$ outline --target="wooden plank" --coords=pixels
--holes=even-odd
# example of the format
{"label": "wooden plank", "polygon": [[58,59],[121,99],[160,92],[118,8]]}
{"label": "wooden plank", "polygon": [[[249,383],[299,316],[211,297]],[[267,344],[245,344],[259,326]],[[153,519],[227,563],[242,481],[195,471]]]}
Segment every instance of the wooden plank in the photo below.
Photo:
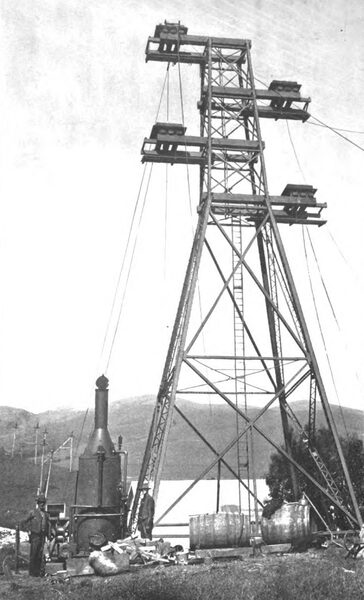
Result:
{"label": "wooden plank", "polygon": [[249,545],[249,547],[222,548],[202,549],[196,549],[195,554],[196,558],[202,558],[200,559],[211,558],[230,558],[244,556],[248,556],[252,553],[252,549]]}
{"label": "wooden plank", "polygon": [[[248,223],[255,223],[260,221],[265,217],[266,213],[264,209],[254,212],[255,209],[249,210],[245,208],[240,208],[235,206],[233,207],[212,207],[213,214],[224,216],[239,215],[243,216]],[[322,219],[315,215],[308,215],[305,218],[286,215],[278,211],[273,211],[273,213],[277,223],[293,225],[295,224],[314,225],[321,226],[327,223],[327,221]]]}
{"label": "wooden plank", "polygon": [[[184,34],[173,34],[163,33],[163,37],[149,37],[147,42],[159,44],[162,41],[169,41],[171,42],[179,40],[180,45],[206,46],[209,40],[209,36],[192,35]],[[245,50],[251,47],[251,41],[247,39],[237,38],[211,37],[211,42],[213,47],[225,48],[228,49],[241,49]]]}
{"label": "wooden plank", "polygon": [[207,159],[199,153],[185,152],[177,152],[179,151],[164,153],[166,154],[160,153],[154,150],[144,151],[142,158],[142,162],[170,163],[175,164],[196,164],[200,165],[205,163]]}
{"label": "wooden plank", "polygon": [[[249,99],[253,97],[253,92],[251,88],[234,87],[212,86],[212,97]],[[272,90],[263,90],[259,89],[255,91],[257,99],[265,99],[270,100],[277,99],[304,102],[309,102],[310,98],[301,97],[300,92],[287,92],[285,91],[279,92]],[[203,90],[205,95],[207,92],[207,87],[205,86]]]}
{"label": "wooden plank", "polygon": [[[185,146],[197,146],[202,147],[207,145],[208,139],[207,137],[160,134],[157,134],[156,140],[149,138],[144,140],[144,144],[152,144],[158,142],[162,143],[177,144]],[[259,150],[259,142],[254,140],[250,140],[231,138],[212,138],[211,142],[213,148],[224,149],[234,149],[246,151],[255,151]]]}
{"label": "wooden plank", "polygon": [[[258,114],[260,118],[266,118],[292,120],[299,120],[304,122],[310,118],[310,113],[302,109],[287,108],[285,109],[278,109],[268,106],[264,107],[262,106],[258,106]],[[254,116],[253,109],[247,108],[240,110],[240,115],[243,116],[250,117]]]}
{"label": "wooden plank", "polygon": [[[212,202],[215,203],[242,204],[248,204],[265,206],[265,201],[264,196],[244,194],[236,194],[214,193],[212,195]],[[314,207],[326,208],[328,204],[324,203],[318,204],[315,198],[308,197],[286,196],[277,196],[269,196],[270,203],[273,205],[286,205],[291,206],[300,205]],[[206,199],[206,194],[204,194],[202,198]]]}
{"label": "wooden plank", "polygon": [[284,553],[288,552],[291,548],[291,544],[289,543],[284,543],[280,544],[268,545],[263,545],[263,552],[265,551],[271,554],[272,553]]}
{"label": "wooden plank", "polygon": [[198,64],[202,64],[206,62],[206,58],[205,55],[196,53],[186,53],[182,52],[176,53],[147,50],[146,55],[146,61],[154,61],[176,63]]}
{"label": "wooden plank", "polygon": [[[249,547],[222,548],[202,549],[198,549],[194,550],[196,558],[204,559],[207,558],[231,558],[238,557],[249,556],[253,553],[253,549],[250,545]],[[291,547],[291,543],[282,544],[268,545],[263,544],[262,548],[262,552],[271,554],[276,553],[285,553],[289,551]]]}

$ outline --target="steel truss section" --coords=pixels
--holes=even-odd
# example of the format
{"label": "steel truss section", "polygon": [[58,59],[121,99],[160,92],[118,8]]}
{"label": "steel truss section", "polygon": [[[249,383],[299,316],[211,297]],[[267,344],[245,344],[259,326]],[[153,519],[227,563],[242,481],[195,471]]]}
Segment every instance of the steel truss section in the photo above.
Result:
{"label": "steel truss section", "polygon": [[[182,24],[165,24],[157,27],[146,48],[147,60],[199,64],[201,80],[199,105],[200,131],[198,136],[187,136],[185,124],[156,123],[142,147],[142,161],[197,164],[200,171],[200,191],[197,226],[155,408],[130,519],[130,526],[135,528],[141,488],[147,482],[153,484],[153,496],[157,498],[173,415],[175,410],[210,449],[214,456],[212,461],[160,519],[164,517],[190,488],[218,464],[223,464],[244,486],[247,479],[255,521],[261,504],[256,492],[254,466],[254,440],[258,434],[289,460],[293,494],[297,499],[300,493],[296,472],[301,472],[333,503],[341,509],[351,523],[363,524],[300,302],[277,223],[322,225],[321,212],[325,205],[316,202],[314,187],[287,185],[281,196],[269,195],[260,125],[261,117],[307,120],[309,99],[301,97],[297,82],[274,81],[268,90],[257,90],[255,86],[249,40],[190,36]],[[193,424],[176,404],[177,393],[181,397],[193,394],[222,399],[236,416],[236,435],[223,450],[218,450]],[[334,439],[350,498],[350,506],[345,506],[335,481],[314,446],[316,410],[319,401]],[[206,303],[204,317],[193,320],[194,299],[198,278],[203,279],[208,257],[217,282]],[[260,428],[259,420],[273,404],[279,405],[284,443],[283,449]],[[304,441],[318,469],[313,476],[294,460],[291,449],[291,423]],[[298,395],[308,398],[308,432],[299,422],[289,401]],[[221,304],[232,316],[227,340],[220,339],[222,331],[213,324]],[[251,402],[258,397],[263,398],[263,407],[252,417]],[[201,340],[206,332],[216,334],[208,351]],[[238,465],[233,468],[226,454],[235,447]]]}

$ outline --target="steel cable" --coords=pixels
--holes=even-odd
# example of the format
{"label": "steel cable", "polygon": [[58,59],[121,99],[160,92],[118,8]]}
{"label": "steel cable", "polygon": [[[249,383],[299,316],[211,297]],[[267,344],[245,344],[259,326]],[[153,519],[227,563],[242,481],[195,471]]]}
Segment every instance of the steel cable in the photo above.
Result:
{"label": "steel cable", "polygon": [[[317,266],[318,267],[320,276],[326,295],[328,301],[337,325],[340,330],[336,315],[319,267],[316,255],[314,251],[311,238],[307,228],[307,226],[302,226],[302,233],[305,257],[311,292],[313,302],[320,333],[324,348],[336,396],[340,408],[340,412],[346,435],[348,435],[347,427],[337,388],[336,383],[331,364],[322,328],[313,287],[309,265],[306,245],[305,236],[305,231],[309,238]],[[288,126],[289,138],[300,170],[304,178],[305,179],[290,131]]]}
{"label": "steel cable", "polygon": [[346,435],[348,436],[348,431],[346,425],[345,419],[338,392],[334,375],[324,335],[314,292],[313,287],[307,252],[305,236],[305,227],[302,227],[302,233],[304,250],[309,281],[313,303],[317,321],[319,328],[321,338],[325,352],[327,361],[329,368],[335,392],[339,405],[340,411]]}
{"label": "steel cable", "polygon": [[[331,126],[323,122],[322,120],[310,113],[310,117],[318,122],[321,126],[326,128],[330,130],[349,143],[356,147],[360,150],[364,152],[364,148],[346,136],[344,136],[340,131],[347,131],[344,129],[338,129]],[[254,77],[255,80],[261,84],[267,89],[269,88],[268,84],[261,80],[257,77]],[[364,133],[364,132],[357,131],[356,133]],[[277,94],[280,95],[279,91],[276,91]],[[291,106],[295,106],[294,102]]]}
{"label": "steel cable", "polygon": [[118,330],[124,303],[129,280],[134,258],[138,237],[139,230],[144,212],[151,176],[153,169],[153,163],[149,172],[146,190],[144,196],[143,202],[141,210],[139,217],[138,225],[128,269],[126,280],[122,294],[122,297],[118,313],[111,344],[110,350],[105,370],[105,374],[107,373]]}

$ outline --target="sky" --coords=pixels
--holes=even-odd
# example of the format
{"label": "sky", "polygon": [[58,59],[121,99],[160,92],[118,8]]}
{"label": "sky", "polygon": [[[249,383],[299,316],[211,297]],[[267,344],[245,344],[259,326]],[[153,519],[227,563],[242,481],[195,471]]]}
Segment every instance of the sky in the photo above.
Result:
{"label": "sky", "polygon": [[[112,303],[143,171],[139,151],[155,120],[165,72],[165,65],[145,62],[145,44],[159,22],[180,20],[194,34],[251,38],[255,76],[267,84],[273,79],[295,80],[302,84],[302,92],[312,98],[310,113],[322,122],[345,131],[340,132],[364,148],[364,118],[360,110],[364,88],[364,9],[361,0],[281,0],[277,2],[258,0],[163,1],[69,0],[0,0],[0,274],[2,285],[0,303],[0,404],[38,412],[64,406],[80,410],[92,406],[95,380],[107,367],[111,400],[157,393],[191,240],[199,191],[195,174],[190,174],[191,209],[186,178],[173,167],[168,171],[167,201],[165,166],[153,171],[142,220],[137,228],[137,244],[117,332],[109,360],[114,323],[104,344]],[[363,409],[364,371],[364,328],[362,316],[364,246],[362,227],[364,212],[361,189],[364,151],[312,120],[306,123],[273,123],[262,126],[269,185],[272,194],[280,194],[286,183],[309,183],[318,189],[317,200],[327,203],[327,226],[310,231],[320,267],[335,312],[336,322],[322,289],[316,294],[341,404]],[[305,310],[313,316],[300,228],[290,228],[282,233]],[[197,132],[198,71],[187,65],[182,70],[185,119],[191,133]],[[325,364],[327,354],[317,333],[318,325],[312,317],[311,332],[318,345],[318,357]],[[323,368],[333,404],[338,400],[326,364]],[[181,121],[179,101],[172,99],[171,120]],[[171,71],[171,88],[177,89],[177,69]]]}

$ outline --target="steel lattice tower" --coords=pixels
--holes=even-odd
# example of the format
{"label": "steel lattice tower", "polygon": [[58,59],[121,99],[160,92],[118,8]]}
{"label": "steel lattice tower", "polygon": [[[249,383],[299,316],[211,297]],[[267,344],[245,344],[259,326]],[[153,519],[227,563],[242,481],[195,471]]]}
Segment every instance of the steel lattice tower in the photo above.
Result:
{"label": "steel lattice tower", "polygon": [[[256,89],[254,79],[249,40],[188,35],[187,28],[179,24],[167,23],[158,26],[146,49],[146,60],[199,65],[201,81],[199,105],[200,114],[200,136],[187,136],[184,124],[156,123],[142,147],[143,162],[197,165],[200,172],[200,193],[197,225],[150,430],[130,522],[135,523],[141,486],[146,482],[153,482],[156,499],[173,415],[176,410],[216,456],[200,476],[205,476],[214,466],[223,464],[243,484],[243,469],[250,465],[248,476],[253,482],[249,489],[257,515],[259,501],[254,485],[254,437],[260,435],[289,460],[294,497],[299,495],[296,472],[300,471],[334,504],[339,507],[352,523],[361,524],[361,517],[313,347],[278,225],[324,225],[320,212],[326,205],[317,203],[314,187],[306,185],[287,185],[281,196],[269,195],[260,122],[263,118],[307,121],[310,98],[301,97],[299,84],[289,81],[273,81],[268,89]],[[222,398],[236,414],[237,434],[223,450],[218,451],[187,418],[176,404],[183,372],[188,372],[192,386],[183,390]],[[318,403],[322,406],[328,427],[332,433],[350,497],[350,506],[344,504],[339,488],[315,448],[315,416]],[[203,275],[207,256],[219,282],[212,295],[207,312],[197,321],[191,319],[197,283]],[[290,443],[292,423],[305,443],[317,467],[317,473],[309,473],[292,458]],[[273,404],[279,404],[284,442],[283,449],[264,432],[259,420]],[[288,402],[298,391],[307,401],[307,427],[302,427]],[[231,328],[223,334],[213,322],[221,307],[231,313]],[[264,404],[254,418],[250,418],[249,407],[255,393],[265,396]],[[237,466],[231,466],[225,456],[234,447],[237,453]],[[208,352],[200,339],[212,326]]]}

